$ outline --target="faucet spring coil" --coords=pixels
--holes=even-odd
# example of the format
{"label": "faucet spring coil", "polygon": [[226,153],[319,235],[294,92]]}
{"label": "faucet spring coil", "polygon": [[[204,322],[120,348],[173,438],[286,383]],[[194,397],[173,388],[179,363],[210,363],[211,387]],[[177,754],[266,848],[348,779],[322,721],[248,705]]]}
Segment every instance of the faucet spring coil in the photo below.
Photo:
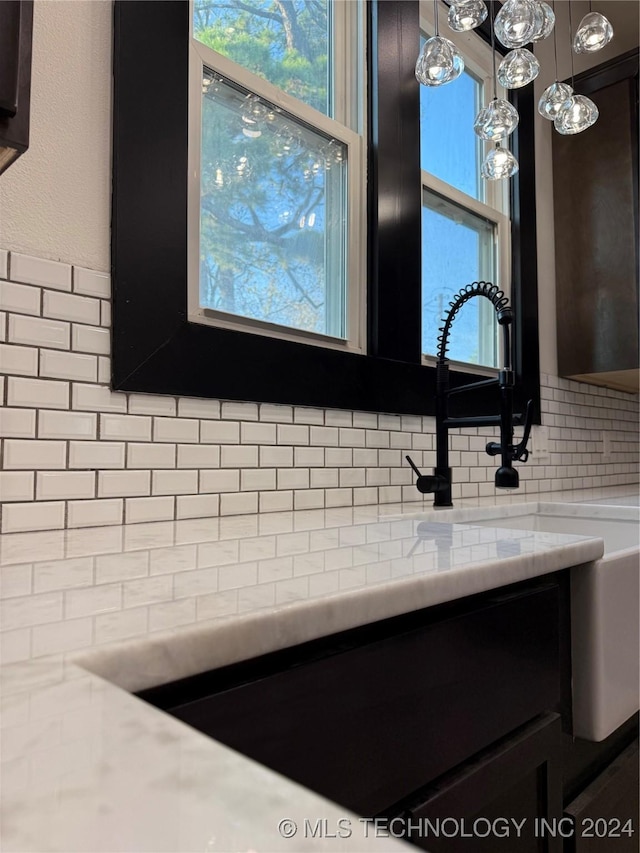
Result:
{"label": "faucet spring coil", "polygon": [[498,286],[490,282],[481,281],[469,284],[462,288],[449,303],[449,310],[446,316],[441,319],[443,324],[439,329],[437,353],[438,362],[442,363],[446,360],[449,338],[450,327],[454,319],[464,304],[472,298],[478,296],[482,296],[488,299],[494,306],[497,313],[509,307],[509,299]]}

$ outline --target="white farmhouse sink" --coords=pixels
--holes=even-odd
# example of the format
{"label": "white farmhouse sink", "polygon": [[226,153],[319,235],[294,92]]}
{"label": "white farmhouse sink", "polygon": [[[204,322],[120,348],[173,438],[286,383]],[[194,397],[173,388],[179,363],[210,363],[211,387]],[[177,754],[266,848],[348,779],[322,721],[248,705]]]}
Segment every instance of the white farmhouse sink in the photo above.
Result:
{"label": "white farmhouse sink", "polygon": [[574,735],[593,741],[601,741],[638,710],[640,703],[639,655],[640,635],[640,510],[631,506],[619,507],[600,505],[540,503],[496,509],[492,518],[487,518],[487,510],[481,510],[482,517],[468,522],[485,526],[576,534],[604,539],[605,552],[602,559],[575,569],[571,575],[571,602]]}

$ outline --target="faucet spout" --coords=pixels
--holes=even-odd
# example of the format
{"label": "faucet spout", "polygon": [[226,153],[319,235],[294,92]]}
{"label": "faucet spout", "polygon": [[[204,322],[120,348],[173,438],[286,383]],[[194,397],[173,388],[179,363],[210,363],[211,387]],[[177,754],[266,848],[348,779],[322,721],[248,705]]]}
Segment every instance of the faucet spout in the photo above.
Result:
{"label": "faucet spout", "polygon": [[[409,460],[418,476],[417,487],[423,493],[434,493],[434,507],[451,506],[452,478],[449,463],[448,433],[450,428],[493,425],[500,426],[500,443],[493,442],[487,443],[486,452],[490,455],[501,455],[501,464],[495,474],[495,484],[497,488],[509,489],[518,488],[519,476],[512,463],[518,460],[526,462],[528,455],[526,447],[532,419],[532,400],[527,405],[523,440],[514,447],[514,421],[522,422],[522,416],[513,414],[513,391],[515,383],[512,361],[510,327],[513,320],[513,313],[506,296],[497,286],[489,282],[475,282],[461,289],[449,304],[449,310],[443,320],[438,341],[436,372],[436,465],[433,476],[422,476]],[[497,322],[502,329],[502,347],[503,365],[497,380],[484,380],[451,389],[449,385],[449,366],[447,351],[452,322],[464,304],[474,297],[483,297],[489,300],[495,309]],[[496,416],[478,416],[467,418],[450,418],[448,411],[449,395],[496,384],[500,387],[500,414]]]}

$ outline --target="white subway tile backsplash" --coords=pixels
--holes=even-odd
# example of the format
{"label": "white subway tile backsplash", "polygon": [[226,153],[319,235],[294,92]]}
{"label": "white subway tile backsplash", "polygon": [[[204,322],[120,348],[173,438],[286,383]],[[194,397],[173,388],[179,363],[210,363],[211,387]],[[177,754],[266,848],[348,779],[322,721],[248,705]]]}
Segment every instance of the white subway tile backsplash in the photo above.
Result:
{"label": "white subway tile backsplash", "polygon": [[73,412],[54,410],[40,410],[38,421],[38,438],[45,439],[95,439],[97,431],[97,415],[83,412]]}
{"label": "white subway tile backsplash", "polygon": [[260,405],[260,420],[264,422],[285,423],[291,423],[293,420],[293,407],[284,405],[264,403]]}
{"label": "white subway tile backsplash", "polygon": [[320,489],[306,488],[308,489],[294,490],[294,508],[299,510],[324,508],[324,490]]}
{"label": "white subway tile backsplash", "polygon": [[243,469],[240,473],[241,491],[266,491],[276,489],[276,469],[259,468],[257,469]]}
{"label": "white subway tile backsplash", "polygon": [[33,471],[6,471],[0,473],[0,502],[29,501],[34,500],[34,479],[35,475]]}
{"label": "white subway tile backsplash", "polygon": [[100,414],[100,434],[102,439],[111,440],[146,441],[151,441],[151,429],[152,421],[151,417],[108,414]]}
{"label": "white subway tile backsplash", "polygon": [[41,312],[41,297],[42,293],[41,288],[4,281],[0,281],[0,308],[5,311],[30,315],[39,315]]}
{"label": "white subway tile backsplash", "polygon": [[36,431],[36,411],[31,409],[5,408],[0,408],[0,437],[11,438],[34,438]]}
{"label": "white subway tile backsplash", "polygon": [[292,447],[271,447],[263,446],[259,448],[259,463],[260,467],[291,467],[294,463],[294,455]]}
{"label": "white subway tile backsplash", "polygon": [[105,299],[109,299],[111,295],[110,277],[108,273],[99,272],[74,266],[73,275],[73,289],[75,293],[88,296],[101,297]]}
{"label": "white subway tile backsplash", "polygon": [[61,469],[66,467],[66,443],[61,441],[16,440],[6,439],[4,443],[4,469],[34,470]]}
{"label": "white subway tile backsplash", "polygon": [[135,523],[157,521],[166,521],[174,519],[175,505],[175,499],[172,495],[163,497],[135,498],[128,498],[125,502],[125,523]]}
{"label": "white subway tile backsplash", "polygon": [[197,518],[219,516],[219,494],[204,494],[198,495],[178,496],[176,499],[176,519],[182,519]]}
{"label": "white subway tile backsplash", "polygon": [[9,318],[7,340],[12,343],[50,347],[61,349],[69,349],[70,339],[70,327],[68,323],[19,314],[11,314]]}
{"label": "white subway tile backsplash", "polygon": [[261,492],[259,495],[259,508],[260,512],[281,512],[293,510],[293,491],[276,491],[274,492]]}
{"label": "white subway tile backsplash", "polygon": [[127,409],[127,399],[125,394],[113,392],[107,387],[96,385],[87,385],[74,383],[72,393],[72,409],[102,412],[126,413]]}
{"label": "white subway tile backsplash", "polygon": [[258,420],[258,406],[256,403],[246,402],[226,401],[222,402],[221,413],[221,417],[226,420]]}
{"label": "white subway tile backsplash", "polygon": [[99,471],[98,476],[98,486],[97,497],[140,496],[149,495],[151,488],[151,471],[116,471]]}
{"label": "white subway tile backsplash", "polygon": [[258,467],[259,449],[257,446],[243,446],[223,445],[221,448],[221,455],[220,464],[222,468]]}
{"label": "white subway tile backsplash", "polygon": [[320,427],[312,426],[310,429],[310,443],[313,445],[326,446],[324,447],[338,446],[339,442],[339,429],[335,427]]}
{"label": "white subway tile backsplash", "polygon": [[154,417],[154,441],[159,442],[168,442],[197,443],[199,439],[199,421],[190,419],[159,417]]}
{"label": "white subway tile backsplash", "polygon": [[109,330],[92,326],[83,325],[74,323],[72,326],[72,349],[79,352],[105,355],[110,352],[110,335]]}
{"label": "white subway tile backsplash", "polygon": [[43,286],[57,290],[71,291],[71,266],[67,264],[11,252],[11,277],[16,281]]}
{"label": "white subway tile backsplash", "polygon": [[158,470],[153,472],[152,479],[152,495],[178,495],[193,494],[198,492],[198,470]]}
{"label": "white subway tile backsplash", "polygon": [[212,400],[196,398],[178,398],[178,413],[179,417],[210,419],[220,419],[220,402],[216,400]]}
{"label": "white subway tile backsplash", "polygon": [[[123,468],[125,464],[125,444],[120,442],[94,441],[69,441],[69,469],[102,469]],[[142,465],[133,467],[147,467]]]}
{"label": "white subway tile backsplash", "polygon": [[102,326],[109,327],[111,326],[111,303],[103,300],[101,303],[100,323]]}
{"label": "white subway tile backsplash", "polygon": [[49,471],[38,471],[36,477],[36,500],[55,500],[70,499],[91,498],[95,497],[95,485],[96,481],[95,474],[89,471],[76,472],[68,471],[53,472]]}
{"label": "white subway tile backsplash", "polygon": [[0,278],[5,279],[8,277],[8,251],[0,248]]}
{"label": "white subway tile backsplash", "polygon": [[123,523],[123,499],[87,500],[73,500],[68,502],[68,524],[69,528],[109,525],[118,525]]}
{"label": "white subway tile backsplash", "polygon": [[129,394],[129,406],[128,410],[130,414],[149,415],[158,415],[175,416],[177,411],[176,399],[173,397],[156,395],[138,394]]}
{"label": "white subway tile backsplash", "polygon": [[177,460],[177,468],[216,468],[220,467],[220,447],[213,445],[204,445],[182,444],[178,445]]}
{"label": "white subway tile backsplash", "polygon": [[36,348],[7,344],[0,344],[0,373],[12,375],[29,376],[37,376],[38,372],[38,351]]}
{"label": "white subway tile backsplash", "polygon": [[176,444],[129,443],[127,451],[127,468],[176,468]]}
{"label": "white subway tile backsplash", "polygon": [[227,444],[239,444],[240,440],[240,424],[237,422],[229,422],[223,421],[219,422],[203,421],[201,424],[201,431],[200,440],[204,443]]}
{"label": "white subway tile backsplash", "polygon": [[7,504],[3,507],[2,518],[2,533],[26,532],[31,531],[63,529],[65,517],[65,503],[61,501],[48,503],[39,502]]}
{"label": "white subway tile backsplash", "polygon": [[91,382],[97,380],[97,361],[96,356],[42,349],[40,359],[40,376],[47,378],[78,380]]}
{"label": "white subway tile backsplash", "polygon": [[45,290],[43,294],[43,315],[50,318],[92,325],[100,325],[100,301],[96,299]]}
{"label": "white subway tile backsplash", "polygon": [[[4,255],[0,252],[0,278],[11,271],[13,281],[0,280],[0,370],[9,375],[0,377],[0,434],[4,443],[0,498],[4,501],[3,529],[12,532],[232,515],[253,512],[277,512],[378,502],[422,501],[404,458],[409,451],[417,465],[429,471],[434,465],[434,417],[334,410],[265,403],[225,401],[110,391],[110,278],[108,274],[64,264],[20,255],[3,270]],[[638,481],[638,399],[616,392],[545,375],[541,389],[544,424],[549,428],[549,457],[537,465],[534,456],[521,474],[522,495],[560,488],[579,488]],[[449,458],[455,472],[454,497],[493,494],[494,461],[484,454],[484,444],[495,437],[495,429],[453,431]],[[210,592],[198,607],[197,618],[215,610],[243,607],[236,591]],[[264,595],[286,601],[297,592],[287,579],[263,585]],[[88,614],[109,608],[113,593],[102,602],[86,603]],[[611,459],[603,459],[602,431],[608,431]],[[194,613],[177,609],[167,620],[194,619]],[[70,616],[84,616],[80,602]],[[338,581],[353,584],[355,576]]]}
{"label": "white subway tile backsplash", "polygon": [[240,487],[240,472],[237,470],[215,470],[202,470],[200,473],[200,492],[206,493],[215,492],[231,492],[238,491]]}
{"label": "white subway tile backsplash", "polygon": [[7,378],[7,406],[19,406],[44,407],[65,409],[69,407],[69,383],[56,381],[16,378]]}
{"label": "white subway tile backsplash", "polygon": [[264,444],[276,444],[276,424],[264,423],[246,422],[241,425],[241,442],[244,444],[253,444],[257,445]]}
{"label": "white subway tile backsplash", "polygon": [[325,449],[320,447],[294,447],[294,463],[295,467],[323,467],[325,463]]}
{"label": "white subway tile backsplash", "polygon": [[[221,495],[220,516],[232,515],[250,514],[258,512],[258,493],[241,492],[243,493],[229,493]],[[246,567],[239,567],[244,569]]]}
{"label": "white subway tile backsplash", "polygon": [[[300,407],[294,407],[294,420],[297,424],[320,425],[324,425],[325,414],[324,410],[312,408]],[[264,419],[262,415],[261,413],[261,419]]]}

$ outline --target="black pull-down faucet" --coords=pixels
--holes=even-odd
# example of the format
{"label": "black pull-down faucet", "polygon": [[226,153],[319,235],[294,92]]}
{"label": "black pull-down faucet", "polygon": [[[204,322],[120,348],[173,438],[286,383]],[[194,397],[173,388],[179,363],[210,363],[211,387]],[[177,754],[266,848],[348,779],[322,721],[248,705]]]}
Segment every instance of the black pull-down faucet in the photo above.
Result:
{"label": "black pull-down faucet", "polygon": [[[531,399],[527,404],[525,415],[513,413],[514,374],[512,360],[510,327],[513,320],[513,313],[506,296],[497,286],[487,282],[474,282],[461,290],[451,301],[449,310],[444,318],[439,337],[436,370],[436,466],[432,475],[422,475],[409,456],[405,457],[417,476],[416,486],[421,493],[434,493],[434,507],[452,507],[451,492],[452,477],[449,462],[449,428],[500,426],[500,443],[488,442],[486,452],[491,456],[501,455],[501,464],[495,475],[496,488],[513,489],[519,486],[519,475],[512,465],[514,461],[526,462],[528,457],[527,443],[529,438],[533,413]],[[451,325],[458,312],[467,301],[476,296],[486,297],[495,308],[497,320],[503,332],[503,355],[504,365],[496,379],[483,380],[453,388],[449,387],[449,363],[446,355]],[[449,417],[448,410],[449,396],[488,386],[500,386],[500,414],[495,416]],[[524,424],[524,433],[521,441],[514,446],[514,425]]]}

